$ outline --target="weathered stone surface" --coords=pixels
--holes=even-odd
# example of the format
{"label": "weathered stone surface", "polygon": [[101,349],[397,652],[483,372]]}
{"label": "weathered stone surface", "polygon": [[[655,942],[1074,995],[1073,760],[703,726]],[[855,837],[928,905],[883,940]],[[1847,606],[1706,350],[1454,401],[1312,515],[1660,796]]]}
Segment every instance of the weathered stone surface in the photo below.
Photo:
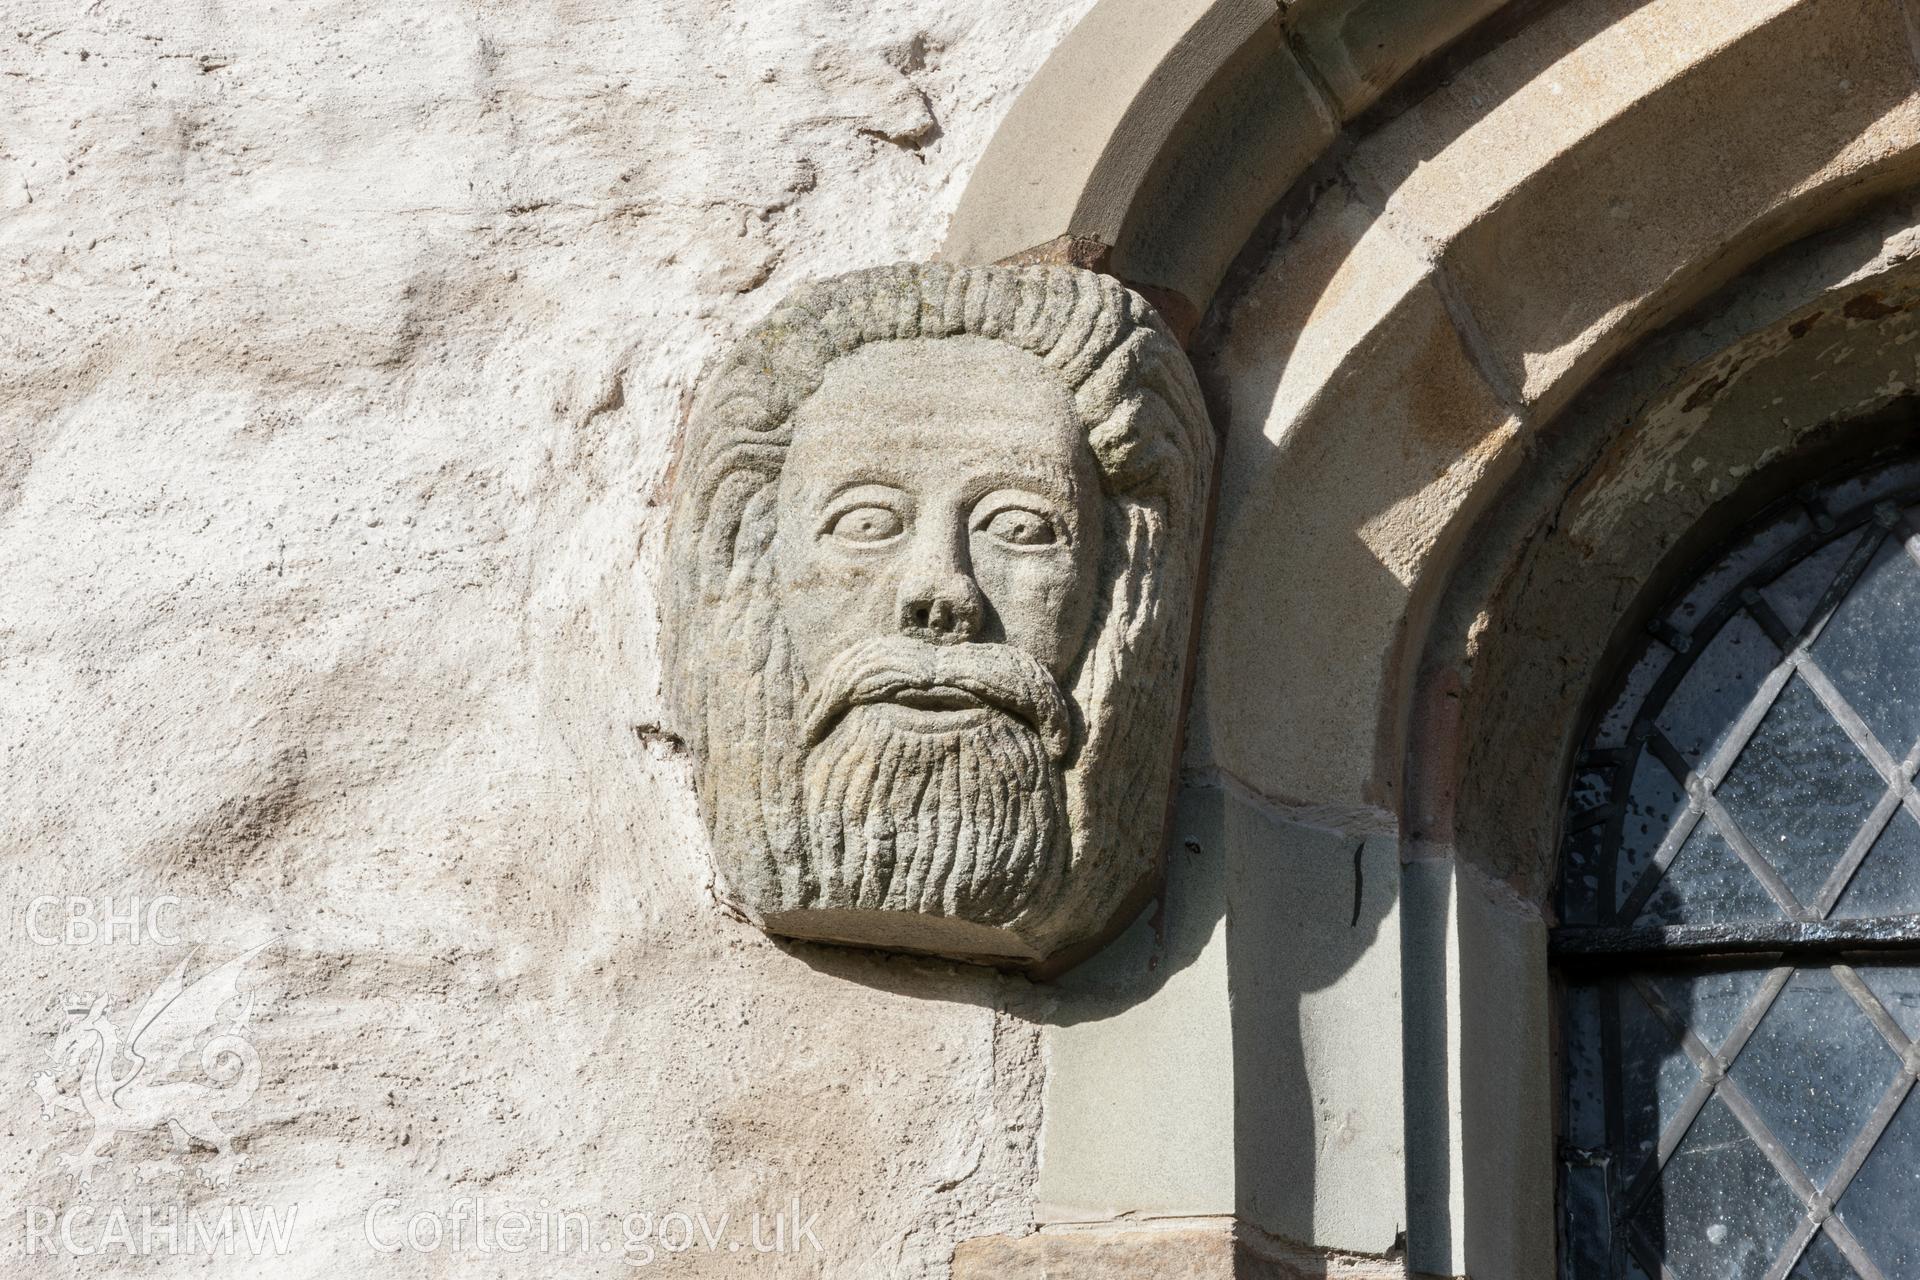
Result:
{"label": "weathered stone surface", "polygon": [[1357,149],[1349,167],[1365,195],[1445,263],[1514,389],[1549,414],[1601,364],[1763,252],[1828,221],[1834,208],[1915,179],[1920,126],[1920,82],[1900,0],[1654,0],[1579,0],[1533,23]]}
{"label": "weathered stone surface", "polygon": [[1196,317],[1203,313],[1250,232],[1335,136],[1338,117],[1288,44],[1277,15],[1253,32],[1216,71],[1206,91],[1179,115],[1162,153],[1142,177],[1114,246],[1113,269],[1126,280],[1177,294]]}
{"label": "weathered stone surface", "polygon": [[1035,1217],[1044,1224],[1082,1225],[1142,1216],[1229,1215],[1270,1234],[1358,1252],[1388,1252],[1403,1229],[1399,1021],[1380,1019],[1380,1009],[1399,1005],[1398,851],[1390,835],[1353,836],[1293,821],[1234,788],[1184,787],[1176,811],[1165,892],[1153,912],[1100,954],[1050,987],[1045,1137]]}
{"label": "weathered stone surface", "polygon": [[672,537],[671,694],[702,771],[701,795],[725,895],[773,934],[1022,964],[1042,961],[1118,926],[1157,864],[1212,462],[1213,433],[1186,358],[1146,303],[1108,277],[1072,268],[898,267],[859,272],[803,289],[738,344],[704,388],[679,465]]}
{"label": "weathered stone surface", "polygon": [[1379,1017],[1381,1008],[1402,1006],[1398,842],[1390,833],[1352,835],[1287,820],[1247,797],[1222,792],[1220,843],[1227,864],[1227,947],[1235,1031],[1238,1216],[1274,1235],[1357,1252],[1386,1253],[1406,1230],[1401,1023]]}
{"label": "weathered stone surface", "polygon": [[1282,0],[1288,25],[1305,56],[1331,92],[1343,117],[1349,119],[1366,109],[1420,61],[1498,9],[1503,0]]}
{"label": "weathered stone surface", "polygon": [[1272,0],[1103,0],[1063,40],[993,139],[949,228],[942,254],[956,261],[985,263],[1002,259],[1063,235],[1080,235],[1114,244],[1146,176],[1184,112],[1201,97],[1218,67],[1275,16]]}
{"label": "weathered stone surface", "polygon": [[1045,1040],[1049,1071],[1043,1087],[1044,1153],[1036,1189],[1036,1220],[1043,1223],[1107,1222],[1133,1213],[1158,1217],[1233,1214],[1237,1196],[1235,1032],[1227,949],[1225,860],[1211,824],[1196,832],[1193,797],[1183,791],[1176,814],[1162,899],[1112,944],[1051,986]]}
{"label": "weathered stone surface", "polygon": [[[1012,0],[992,12],[950,0],[475,4],[43,4],[10,5],[0,52],[0,243],[0,867],[7,1031],[0,1035],[0,1198],[12,1212],[0,1272],[51,1276],[146,1272],[327,1280],[353,1274],[615,1277],[637,1270],[613,1256],[371,1254],[362,1217],[384,1195],[403,1202],[380,1230],[484,1196],[494,1209],[579,1209],[617,1246],[625,1213],[790,1214],[797,1194],[823,1245],[778,1258],[695,1251],[637,1274],[940,1277],[958,1237],[1019,1230],[1030,1220],[1042,1069],[1038,1031],[1007,1011],[1024,980],[852,953],[810,963],[714,910],[688,755],[664,731],[657,638],[669,457],[702,362],[798,280],[927,252],[997,119],[1086,3]],[[214,1152],[180,1153],[182,1172],[140,1183],[133,1170],[174,1157],[165,1131],[120,1136],[106,1185],[80,1189],[57,1160],[86,1144],[84,1117],[44,1114],[30,1085],[62,1027],[62,992],[103,994],[121,1026],[194,945],[215,966],[270,934],[251,1029],[263,1076],[252,1106],[230,1116],[248,1162],[223,1189],[200,1182]],[[288,1257],[20,1257],[19,1207],[225,1205],[301,1206]],[[57,935],[67,894],[181,898],[160,919],[181,944],[37,946],[17,914],[41,894],[61,899],[39,917]]]}
{"label": "weathered stone surface", "polygon": [[1546,925],[1541,913],[1474,869],[1436,856],[1409,862],[1403,876],[1405,971],[1406,1164],[1409,1261],[1416,1274],[1527,1280],[1553,1274],[1555,1250],[1554,1097]]}
{"label": "weathered stone surface", "polygon": [[1353,808],[1388,804],[1399,760],[1378,737],[1391,655],[1425,567],[1451,536],[1461,505],[1513,436],[1515,421],[1460,338],[1428,264],[1359,203],[1334,190],[1324,198],[1296,237],[1279,248],[1237,304],[1214,365],[1229,394],[1229,421],[1205,626],[1189,735],[1191,763],[1220,767],[1268,797],[1289,802]]}
{"label": "weathered stone surface", "polygon": [[953,1280],[1101,1280],[1152,1276],[1159,1280],[1235,1280],[1237,1254],[1230,1229],[1223,1226],[1210,1228],[1058,1233],[1040,1233],[1020,1238],[992,1237],[965,1241],[955,1250]]}
{"label": "weathered stone surface", "polygon": [[1406,1280],[1408,1272],[1398,1259],[1316,1250],[1278,1240],[1228,1219],[1209,1222],[1177,1221],[1160,1225],[1084,1231],[1042,1232],[1020,1238],[984,1238],[965,1241],[955,1250],[953,1280],[1166,1280]]}

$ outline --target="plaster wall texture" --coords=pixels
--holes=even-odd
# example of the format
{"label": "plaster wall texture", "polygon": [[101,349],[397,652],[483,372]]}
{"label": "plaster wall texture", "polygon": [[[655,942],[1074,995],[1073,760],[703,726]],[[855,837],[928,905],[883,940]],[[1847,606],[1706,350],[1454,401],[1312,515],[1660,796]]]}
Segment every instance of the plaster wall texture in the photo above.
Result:
{"label": "plaster wall texture", "polygon": [[[944,1275],[957,1239],[1022,1230],[1031,1219],[1042,1057],[1018,980],[939,964],[788,950],[714,908],[687,758],[662,725],[656,612],[669,452],[699,368],[798,279],[929,252],[996,122],[1087,0],[718,3],[306,3],[265,9],[116,0],[84,9],[25,0],[0,35],[0,311],[0,862],[5,871],[0,1200],[50,1208],[298,1206],[294,1250],[272,1274],[551,1274],[552,1254],[372,1254],[364,1216],[383,1196],[398,1201],[380,1234],[480,1195],[495,1208],[578,1210],[617,1250],[568,1262],[568,1275],[626,1275],[618,1214],[727,1214],[739,1239],[751,1214],[803,1207],[824,1250],[772,1258],[699,1247],[675,1258],[675,1274]],[[233,1119],[244,1165],[140,1131],[121,1134],[85,1188],[58,1159],[85,1145],[86,1121],[35,1096],[71,995],[102,996],[118,1028],[197,943],[188,978],[271,939],[250,967],[260,1091]],[[159,941],[105,945],[66,925],[68,895],[113,913],[166,894]],[[56,1253],[36,1273],[91,1265]],[[244,1255],[210,1269],[254,1274]]]}

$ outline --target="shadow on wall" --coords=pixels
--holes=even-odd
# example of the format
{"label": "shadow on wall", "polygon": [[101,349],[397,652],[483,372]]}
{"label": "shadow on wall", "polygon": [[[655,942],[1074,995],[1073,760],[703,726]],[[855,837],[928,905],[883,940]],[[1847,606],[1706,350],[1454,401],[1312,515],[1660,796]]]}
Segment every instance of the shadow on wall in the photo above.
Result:
{"label": "shadow on wall", "polygon": [[[1400,1098],[1397,947],[1376,948],[1398,898],[1397,852],[1390,837],[1358,839],[1289,822],[1252,797],[1216,785],[1186,787],[1178,801],[1164,897],[1114,944],[1048,989],[1032,989],[1029,1013],[1052,1027],[1040,1200],[1047,1221],[1100,1221],[1126,1212],[1141,1216],[1233,1213],[1267,1232],[1303,1241],[1326,1237],[1328,1225],[1315,1176],[1317,1152],[1353,1141],[1358,1130],[1396,1129]],[[1310,1006],[1317,996],[1344,984],[1339,1000],[1372,1005],[1371,1028],[1346,1023],[1352,1035],[1316,1036]],[[1373,1083],[1372,1104],[1355,1102],[1354,1090],[1324,1087],[1335,1071]],[[1382,1251],[1393,1244],[1390,1231],[1365,1242]],[[1397,1158],[1379,1173],[1397,1189]]]}
{"label": "shadow on wall", "polygon": [[[1318,1152],[1396,1132],[1400,1107],[1397,928],[1392,923],[1399,892],[1398,852],[1391,836],[1351,837],[1289,821],[1252,797],[1215,785],[1184,788],[1176,806],[1163,895],[1104,951],[1049,984],[963,965],[805,944],[781,946],[819,971],[908,996],[988,1007],[1049,1028],[1044,1150],[1039,1187],[1041,1221],[1103,1221],[1119,1215],[1203,1215],[1231,1213],[1275,1235],[1306,1241],[1328,1234],[1327,1211],[1315,1175]],[[1358,1190],[1371,1200],[1390,1199],[1387,1220],[1400,1220],[1397,1138],[1389,1138],[1379,1183]],[[1344,1006],[1370,1008],[1369,1019],[1313,1019],[1309,1005],[1338,986]],[[1383,1252],[1394,1243],[1390,1231],[1350,1242]],[[1337,1074],[1349,1082],[1328,1099],[1327,1080]]]}
{"label": "shadow on wall", "polygon": [[1170,829],[1167,876],[1160,893],[1115,939],[1095,955],[1052,981],[1035,982],[1015,971],[913,955],[797,941],[769,935],[769,942],[816,971],[897,995],[1003,1009],[1047,1026],[1068,1026],[1113,1018],[1156,996],[1171,981],[1200,960],[1226,915],[1225,886],[1216,862],[1183,822],[1194,795],[1213,795],[1212,788],[1182,792]]}

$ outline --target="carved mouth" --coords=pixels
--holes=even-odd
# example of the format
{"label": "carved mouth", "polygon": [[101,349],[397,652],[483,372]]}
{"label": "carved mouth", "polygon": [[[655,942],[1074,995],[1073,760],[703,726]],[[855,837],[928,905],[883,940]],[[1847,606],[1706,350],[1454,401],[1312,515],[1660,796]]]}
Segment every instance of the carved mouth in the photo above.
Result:
{"label": "carved mouth", "polygon": [[891,685],[855,691],[844,706],[816,726],[813,742],[824,740],[854,708],[865,706],[898,709],[905,713],[925,713],[922,727],[931,728],[938,725],[962,728],[977,722],[981,712],[998,712],[1032,724],[1023,709],[957,686],[942,684],[925,685]]}
{"label": "carved mouth", "polygon": [[1007,714],[1037,731],[1053,760],[1065,756],[1071,732],[1070,712],[1053,676],[1032,657],[1004,645],[934,646],[901,637],[890,637],[858,644],[835,657],[817,683],[805,694],[801,720],[805,742],[810,748],[824,740],[856,705],[891,706],[903,716],[919,718],[927,729],[962,729],[989,713]]}
{"label": "carved mouth", "polygon": [[1038,729],[1033,720],[1017,699],[998,699],[989,692],[936,682],[928,685],[884,681],[852,690],[844,705],[815,724],[810,743],[821,743],[858,705],[895,708],[926,729],[943,726],[958,730],[978,722],[982,712],[997,712]]}
{"label": "carved mouth", "polygon": [[884,700],[914,709],[940,711],[955,711],[981,708],[990,705],[985,699],[969,691],[948,685],[937,685],[896,690]]}

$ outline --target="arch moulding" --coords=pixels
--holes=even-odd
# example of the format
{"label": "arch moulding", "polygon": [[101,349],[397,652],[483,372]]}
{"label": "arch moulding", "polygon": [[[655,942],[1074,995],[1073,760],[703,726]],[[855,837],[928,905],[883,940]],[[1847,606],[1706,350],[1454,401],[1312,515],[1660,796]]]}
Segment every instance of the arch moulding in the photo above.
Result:
{"label": "arch moulding", "polygon": [[1333,142],[1343,125],[1364,115],[1411,70],[1504,6],[1499,0],[1100,0],[1054,51],[1004,119],[973,172],[940,251],[945,259],[974,264],[1047,258],[1105,269],[1160,300],[1178,329],[1192,330],[1230,266],[1262,219]]}

